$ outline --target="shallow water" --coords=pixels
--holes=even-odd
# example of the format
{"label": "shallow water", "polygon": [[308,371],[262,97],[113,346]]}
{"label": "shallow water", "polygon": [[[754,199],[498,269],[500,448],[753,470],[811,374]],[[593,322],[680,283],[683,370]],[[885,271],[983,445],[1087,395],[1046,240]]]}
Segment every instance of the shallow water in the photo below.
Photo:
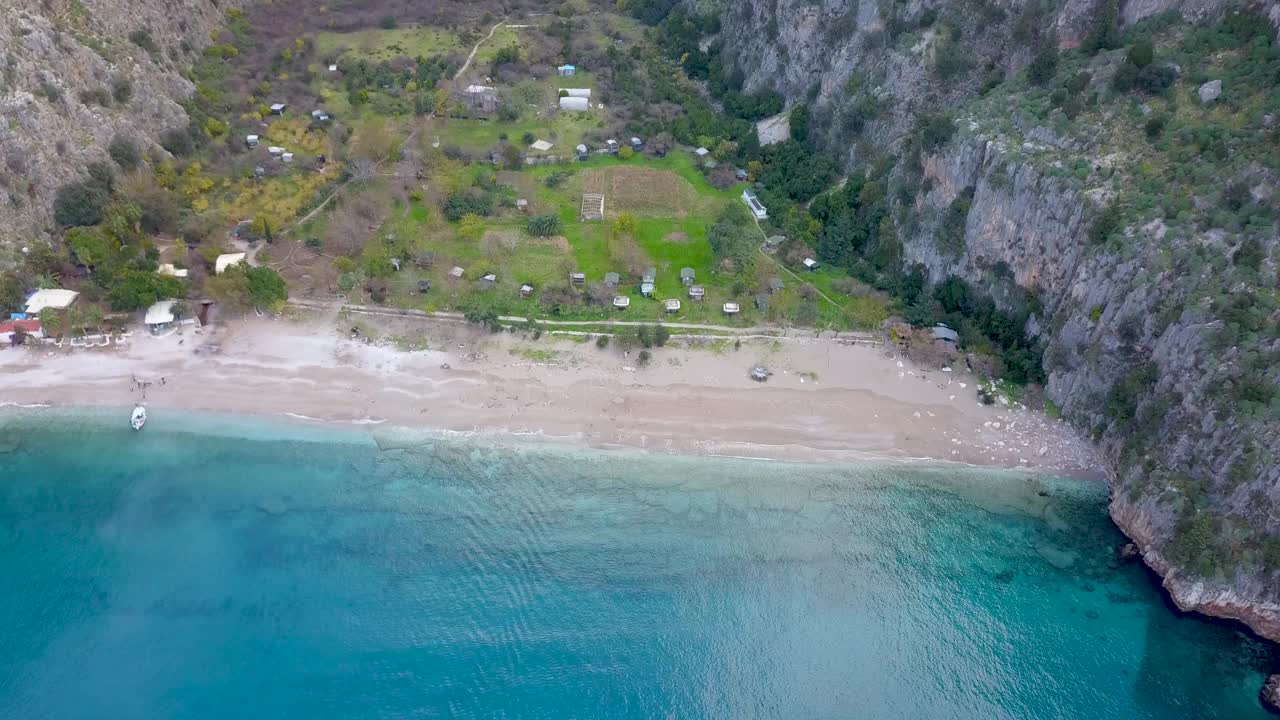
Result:
{"label": "shallow water", "polygon": [[1109,568],[1106,561],[1121,538],[1105,516],[1105,490],[1096,484],[991,471],[880,465],[828,467],[478,444],[466,441],[315,431],[234,419],[154,416],[142,434],[119,429],[124,420],[44,411],[0,418],[0,618],[0,718],[430,717],[615,718],[1244,718],[1264,716],[1255,698],[1271,651],[1231,629],[1172,614],[1140,567]]}

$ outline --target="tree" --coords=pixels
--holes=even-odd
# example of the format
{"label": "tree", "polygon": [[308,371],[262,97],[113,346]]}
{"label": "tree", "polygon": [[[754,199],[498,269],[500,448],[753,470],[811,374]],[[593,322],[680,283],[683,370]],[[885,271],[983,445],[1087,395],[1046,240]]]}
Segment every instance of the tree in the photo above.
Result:
{"label": "tree", "polygon": [[137,168],[142,162],[142,152],[137,142],[122,134],[116,134],[112,139],[108,147],[108,153],[112,160],[124,170],[131,170]]}
{"label": "tree", "polygon": [[106,205],[109,200],[109,192],[99,184],[91,181],[82,181],[63,186],[56,194],[54,204],[54,217],[56,222],[64,227],[87,226],[101,222]]}
{"label": "tree", "polygon": [[1154,47],[1150,40],[1142,39],[1135,42],[1128,50],[1126,58],[1129,63],[1131,63],[1140,69],[1146,67],[1152,63],[1154,59]]}
{"label": "tree", "polygon": [[461,239],[471,242],[477,241],[484,235],[485,229],[485,224],[483,219],[479,215],[471,213],[462,217],[459,222],[458,234]]}
{"label": "tree", "polygon": [[163,276],[151,271],[130,269],[124,271],[109,292],[109,301],[112,309],[119,311],[130,311],[144,308],[163,299],[181,297],[185,291],[181,281],[173,277]]}
{"label": "tree", "polygon": [[252,267],[244,266],[243,271],[246,276],[250,301],[256,306],[273,308],[283,303],[288,297],[288,291],[286,282],[275,270],[265,267]]}
{"label": "tree", "polygon": [[1056,73],[1059,59],[1056,47],[1049,44],[1041,48],[1033,58],[1027,69],[1028,78],[1033,84],[1043,85],[1053,78]]}
{"label": "tree", "polygon": [[177,157],[183,157],[191,154],[195,148],[194,143],[190,135],[184,127],[167,131],[160,138],[161,146],[173,155]]}
{"label": "tree", "polygon": [[628,146],[624,146],[619,149],[618,156],[621,160],[630,160],[634,155],[634,151],[632,147]]}
{"label": "tree", "polygon": [[754,224],[743,203],[731,200],[708,231],[708,241],[719,263],[733,273],[743,273],[752,267],[758,240],[753,234],[755,230]]}
{"label": "tree", "polygon": [[287,284],[275,270],[264,267],[252,267],[241,264],[229,268],[219,275],[210,278],[206,285],[206,294],[236,310],[245,310],[251,307],[275,308],[288,298]]}

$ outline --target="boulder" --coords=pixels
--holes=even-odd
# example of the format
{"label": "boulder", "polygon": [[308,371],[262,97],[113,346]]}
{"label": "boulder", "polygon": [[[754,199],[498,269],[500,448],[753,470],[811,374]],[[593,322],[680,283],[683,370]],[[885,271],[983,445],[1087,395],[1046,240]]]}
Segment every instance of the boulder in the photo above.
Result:
{"label": "boulder", "polygon": [[1201,85],[1198,91],[1199,98],[1202,104],[1209,104],[1215,101],[1221,95],[1222,89],[1222,80],[1212,80]]}
{"label": "boulder", "polygon": [[1141,553],[1140,549],[1133,543],[1127,543],[1117,549],[1116,556],[1118,560],[1128,562],[1140,557]]}
{"label": "boulder", "polygon": [[1260,693],[1260,699],[1265,708],[1270,712],[1275,713],[1280,713],[1280,674],[1271,674],[1266,680]]}

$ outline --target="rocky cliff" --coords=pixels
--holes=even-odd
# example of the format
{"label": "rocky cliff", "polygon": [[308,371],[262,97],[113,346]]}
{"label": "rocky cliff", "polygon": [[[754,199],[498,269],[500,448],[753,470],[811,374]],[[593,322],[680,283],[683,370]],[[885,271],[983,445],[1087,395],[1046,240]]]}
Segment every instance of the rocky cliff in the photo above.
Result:
{"label": "rocky cliff", "polygon": [[[1275,309],[1280,191],[1273,149],[1277,138],[1274,94],[1279,77],[1250,92],[1240,80],[1229,107],[1196,92],[1199,81],[1213,82],[1258,57],[1225,42],[1194,62],[1178,54],[1195,30],[1246,7],[1280,27],[1280,5],[1219,0],[1069,0],[1043,3],[844,0],[755,0],[723,4],[720,41],[750,90],[777,90],[792,104],[806,103],[820,149],[843,158],[850,173],[862,171],[890,147],[899,157],[888,183],[905,265],[922,264],[935,282],[954,274],[988,290],[997,301],[1015,286],[1036,294],[1042,308],[1027,324],[1044,349],[1048,396],[1073,423],[1096,438],[1111,465],[1113,518],[1138,544],[1180,608],[1242,621],[1269,639],[1280,640],[1280,406],[1280,346]],[[1058,97],[1021,79],[1034,53],[1041,47],[1077,48],[1109,12],[1120,34],[1144,22],[1181,84],[1163,95],[1129,97],[1112,89],[1125,49],[1075,54],[1058,77],[1080,78],[1068,95]],[[919,143],[919,117],[945,111],[956,130],[940,145]],[[1189,149],[1178,146],[1238,117],[1239,134]],[[961,230],[943,243],[943,226],[956,207],[966,208]],[[1262,208],[1245,223],[1222,208]],[[1097,229],[1108,212],[1115,212],[1113,233]],[[1170,140],[1153,118],[1178,129]]]}
{"label": "rocky cliff", "polygon": [[194,90],[181,72],[209,42],[227,10],[242,4],[239,0],[0,0],[0,262],[5,261],[5,252],[51,234],[51,206],[56,189],[77,177],[89,162],[106,159],[109,142],[119,132],[160,153],[156,140],[164,130],[185,126],[188,120],[179,102]]}

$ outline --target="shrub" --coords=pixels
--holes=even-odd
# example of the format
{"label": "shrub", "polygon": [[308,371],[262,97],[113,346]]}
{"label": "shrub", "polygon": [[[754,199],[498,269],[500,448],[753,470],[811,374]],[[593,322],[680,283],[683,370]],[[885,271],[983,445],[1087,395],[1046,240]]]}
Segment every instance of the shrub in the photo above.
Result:
{"label": "shrub", "polygon": [[1091,244],[1099,245],[1107,241],[1113,233],[1120,229],[1121,215],[1119,207],[1114,203],[1104,209],[1089,227],[1088,236]]}
{"label": "shrub", "polygon": [[185,128],[177,129],[177,128],[165,132],[160,138],[161,146],[176,157],[184,157],[191,154],[195,149],[194,144],[189,134]]}
{"label": "shrub", "polygon": [[142,152],[137,142],[122,134],[116,134],[112,139],[108,147],[108,153],[112,160],[124,170],[133,170],[142,163]]}
{"label": "shrub", "polygon": [[143,28],[131,32],[128,36],[129,40],[150,54],[155,55],[159,53],[159,48],[148,29]]}
{"label": "shrub", "polygon": [[643,350],[638,354],[637,361],[637,365],[640,367],[645,367],[649,365],[652,359],[652,354],[647,350]]}
{"label": "shrub", "polygon": [[1033,58],[1027,69],[1027,75],[1030,82],[1037,85],[1042,85],[1052,79],[1056,73],[1058,64],[1058,51],[1050,44],[1040,49]]}
{"label": "shrub", "polygon": [[131,81],[126,78],[116,78],[112,83],[111,92],[112,96],[117,103],[122,105],[127,103],[133,96],[133,87]]}
{"label": "shrub", "polygon": [[1154,59],[1154,48],[1150,40],[1142,39],[1134,43],[1128,50],[1126,57],[1127,61],[1140,69],[1146,67],[1152,63]]}
{"label": "shrub", "polygon": [[531,132],[525,132],[522,136],[522,140],[525,145],[532,145],[536,140],[536,136]]}
{"label": "shrub", "polygon": [[386,15],[381,18],[380,25],[383,29],[394,29],[397,25],[397,19],[392,15]]}
{"label": "shrub", "polygon": [[1162,134],[1167,124],[1168,120],[1167,116],[1161,114],[1157,114],[1150,117],[1146,122],[1144,126],[1144,132],[1148,139],[1154,140],[1159,138]]}
{"label": "shrub", "polygon": [[597,348],[603,349],[608,347],[610,340],[610,336],[602,334],[597,337],[595,343]]}
{"label": "shrub", "polygon": [[446,218],[450,221],[455,222],[459,221],[465,216],[471,214],[479,216],[487,216],[492,213],[493,203],[492,197],[486,194],[468,193],[451,194],[446,200],[443,211]]}
{"label": "shrub", "polygon": [[552,214],[533,216],[528,222],[528,232],[532,235],[540,237],[548,237],[559,234],[561,227],[561,222],[559,216]]}
{"label": "shrub", "polygon": [[112,98],[110,92],[104,87],[99,88],[84,90],[78,96],[81,103],[87,106],[92,105],[99,105],[105,107],[110,106]]}
{"label": "shrub", "polygon": [[95,225],[102,221],[109,198],[109,191],[97,183],[90,181],[82,181],[63,186],[56,194],[54,204],[54,218],[59,225],[67,227],[88,226]]}

